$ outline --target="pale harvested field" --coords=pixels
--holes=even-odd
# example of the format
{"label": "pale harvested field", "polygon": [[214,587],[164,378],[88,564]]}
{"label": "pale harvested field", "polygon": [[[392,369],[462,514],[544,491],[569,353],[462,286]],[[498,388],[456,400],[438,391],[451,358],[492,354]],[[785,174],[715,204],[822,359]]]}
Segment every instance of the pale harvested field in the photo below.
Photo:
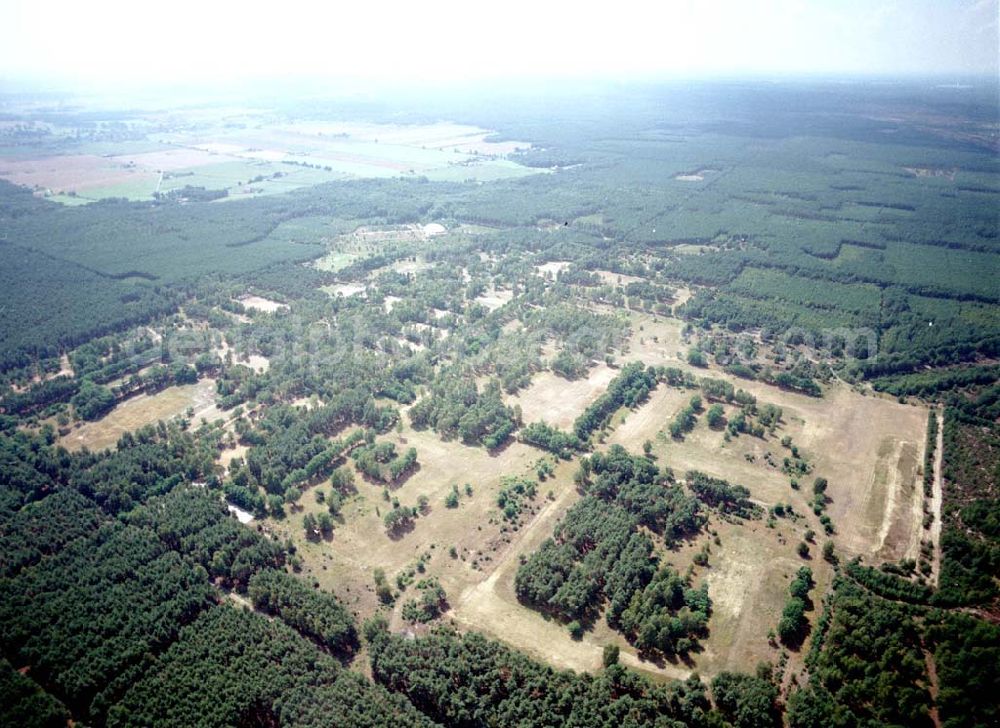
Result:
{"label": "pale harvested field", "polygon": [[71,451],[86,447],[94,451],[112,447],[125,432],[133,431],[145,425],[183,415],[189,407],[195,409],[191,423],[196,428],[204,417],[209,423],[227,416],[215,407],[216,384],[214,379],[206,378],[196,384],[171,387],[153,395],[140,394],[119,404],[100,420],[85,423],[71,430],[59,443]]}
{"label": "pale harvested field", "polygon": [[236,156],[227,157],[214,152],[193,148],[178,147],[174,149],[111,157],[116,162],[122,164],[133,164],[138,167],[152,171],[158,171],[168,172],[236,160]]}
{"label": "pale harvested field", "polygon": [[151,170],[127,167],[113,160],[93,155],[64,155],[31,160],[0,160],[0,177],[14,184],[60,192],[80,192],[90,189],[105,187],[144,180],[156,180],[157,175]]}
{"label": "pale harvested field", "polygon": [[200,150],[215,155],[227,155],[235,157],[246,148],[243,145],[231,143],[219,142],[200,142],[202,143],[193,144],[191,148],[196,150]]}
{"label": "pale harvested field", "polygon": [[605,391],[609,382],[616,376],[617,371],[602,363],[590,370],[587,377],[571,381],[566,380],[549,370],[536,375],[528,387],[514,396],[508,398],[507,403],[512,406],[516,404],[521,405],[523,420],[526,424],[544,419],[548,424],[561,428],[569,428],[586,407]]}
{"label": "pale harvested field", "polygon": [[518,150],[531,148],[530,143],[514,141],[492,142],[485,140],[492,132],[478,127],[447,122],[408,125],[367,123],[363,122],[327,123],[305,123],[288,124],[280,129],[306,137],[345,137],[354,141],[382,143],[450,150],[455,149],[462,153],[475,154],[505,155]]}

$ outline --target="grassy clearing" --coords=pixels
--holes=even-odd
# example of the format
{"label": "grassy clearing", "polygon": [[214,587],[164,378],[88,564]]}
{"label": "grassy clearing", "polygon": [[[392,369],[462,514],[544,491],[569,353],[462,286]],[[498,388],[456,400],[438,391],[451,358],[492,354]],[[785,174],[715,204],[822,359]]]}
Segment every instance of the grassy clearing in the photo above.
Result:
{"label": "grassy clearing", "polygon": [[543,372],[535,376],[530,386],[507,400],[509,405],[520,404],[524,422],[529,423],[544,419],[548,424],[561,428],[570,428],[575,420],[584,409],[606,390],[608,384],[618,372],[602,363],[590,370],[587,377],[571,381],[565,379],[550,371]]}
{"label": "grassy clearing", "polygon": [[[404,506],[415,506],[420,495],[428,496],[429,510],[416,519],[413,529],[396,538],[387,535],[381,518],[392,506],[382,498],[383,485],[370,483],[357,473],[357,494],[345,501],[342,516],[330,542],[311,543],[305,540],[301,522],[306,512],[318,513],[322,507],[308,491],[301,500],[303,509],[280,521],[267,520],[268,527],[296,542],[308,577],[316,579],[322,588],[333,591],[363,618],[373,614],[379,606],[373,588],[373,569],[382,568],[393,585],[396,574],[413,564],[422,554],[431,553],[425,575],[438,576],[452,603],[468,587],[485,579],[507,546],[507,539],[518,537],[518,532],[503,533],[496,501],[502,475],[532,475],[541,454],[533,448],[514,443],[495,455],[453,442],[443,442],[431,431],[416,432],[408,427],[386,438],[400,449],[416,447],[420,468],[390,493]],[[446,508],[445,499],[455,485],[461,489],[458,508]],[[402,626],[399,607],[410,595],[408,590],[396,604],[392,624]],[[535,503],[542,505],[549,485],[543,483]],[[472,485],[473,495],[468,497],[463,490],[466,483]],[[457,556],[453,559],[448,552],[454,546]]]}
{"label": "grassy clearing", "polygon": [[[697,369],[687,365],[683,358],[686,347],[681,337],[681,321],[641,315],[633,316],[633,332],[629,355],[650,364],[675,366],[695,374],[724,379],[754,394],[760,403],[771,403],[783,408],[783,424],[777,440],[762,441],[744,436],[723,448],[721,433],[710,433],[702,422],[682,444],[665,446],[668,463],[675,467],[700,467],[711,474],[742,481],[756,496],[770,502],[791,500],[797,509],[805,500],[812,477],[819,475],[828,479],[831,502],[826,509],[838,528],[837,544],[852,554],[872,555],[882,546],[878,535],[882,526],[888,487],[907,490],[917,477],[909,456],[895,455],[891,464],[879,466],[889,456],[880,451],[885,437],[922,454],[928,409],[878,397],[864,396],[839,383],[828,387],[820,399],[785,391],[766,384],[736,378],[715,368]],[[790,435],[814,465],[814,472],[798,493],[788,488],[789,479],[774,468],[767,472],[743,459],[744,451],[756,455],[758,464],[765,450],[770,450],[780,463],[786,453],[778,441],[783,434]],[[656,430],[648,427],[621,444],[638,449],[646,438],[655,439]],[[899,475],[875,477],[877,468],[889,468]],[[674,412],[664,412],[660,427],[666,426]]]}
{"label": "grassy clearing", "polygon": [[99,420],[82,424],[72,430],[59,443],[71,451],[79,450],[85,447],[96,450],[113,447],[122,434],[159,421],[185,415],[189,407],[193,409],[192,425],[197,426],[203,418],[210,422],[226,415],[215,407],[216,384],[214,379],[201,379],[197,384],[174,386],[152,395],[141,394],[124,401]]}
{"label": "grassy clearing", "polygon": [[239,301],[244,307],[265,312],[274,312],[279,310],[288,308],[287,304],[276,301],[259,296],[254,295],[250,295],[239,298]]}
{"label": "grassy clearing", "polygon": [[[725,670],[749,670],[762,660],[777,662],[779,649],[768,644],[768,633],[777,626],[784,605],[788,598],[788,586],[799,566],[806,565],[812,569],[816,583],[812,598],[815,607],[808,615],[812,624],[819,618],[821,597],[833,579],[832,567],[815,556],[819,550],[813,547],[814,557],[804,561],[795,552],[795,546],[801,539],[802,527],[780,519],[775,529],[768,528],[764,521],[751,521],[736,525],[712,517],[709,528],[717,531],[721,544],[715,545],[707,533],[666,559],[685,570],[693,556],[708,542],[711,550],[708,566],[695,568],[695,581],[707,580],[714,611],[709,622],[709,638],[703,642],[703,651],[693,656],[693,667],[706,676]],[[790,653],[790,670],[800,669],[805,650]]]}
{"label": "grassy clearing", "polygon": [[327,272],[336,272],[348,266],[359,258],[356,254],[340,252],[331,252],[324,256],[314,261],[312,264],[316,269]]}

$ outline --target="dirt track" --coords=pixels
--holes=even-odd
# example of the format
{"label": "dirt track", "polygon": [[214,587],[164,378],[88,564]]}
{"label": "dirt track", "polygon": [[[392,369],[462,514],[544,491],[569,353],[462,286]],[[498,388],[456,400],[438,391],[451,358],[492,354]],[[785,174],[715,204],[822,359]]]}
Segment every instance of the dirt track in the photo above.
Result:
{"label": "dirt track", "polygon": [[935,450],[933,483],[931,509],[934,518],[931,528],[931,539],[933,546],[932,577],[933,584],[936,588],[939,583],[941,564],[941,549],[940,544],[942,525],[941,517],[943,498],[943,433],[944,423],[943,412],[935,412],[937,419],[937,434]]}

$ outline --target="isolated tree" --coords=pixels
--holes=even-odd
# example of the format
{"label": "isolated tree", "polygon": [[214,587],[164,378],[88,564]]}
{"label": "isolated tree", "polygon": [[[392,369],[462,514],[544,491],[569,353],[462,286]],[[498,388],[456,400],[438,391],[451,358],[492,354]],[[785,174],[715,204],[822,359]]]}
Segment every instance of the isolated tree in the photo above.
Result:
{"label": "isolated tree", "polygon": [[827,540],[822,547],[822,553],[824,560],[834,564],[836,561],[835,549],[833,541]]}
{"label": "isolated tree", "polygon": [[317,518],[317,522],[320,533],[325,537],[329,537],[332,533],[334,528],[334,523],[329,513],[325,512],[321,512]]}
{"label": "isolated tree", "polygon": [[709,408],[706,415],[706,420],[709,427],[715,429],[722,427],[725,421],[723,405],[716,403]]}
{"label": "isolated tree", "polygon": [[605,668],[607,668],[618,663],[620,655],[620,648],[616,645],[606,645],[603,649],[603,657],[602,661]]}
{"label": "isolated tree", "polygon": [[316,517],[311,513],[307,513],[303,519],[303,527],[307,538],[311,540],[315,539],[318,535],[318,525]]}

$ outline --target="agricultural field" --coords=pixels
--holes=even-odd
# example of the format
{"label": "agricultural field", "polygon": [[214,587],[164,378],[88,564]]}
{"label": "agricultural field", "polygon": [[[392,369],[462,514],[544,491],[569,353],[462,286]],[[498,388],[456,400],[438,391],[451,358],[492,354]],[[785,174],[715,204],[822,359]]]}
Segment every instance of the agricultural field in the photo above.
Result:
{"label": "agricultural field", "polygon": [[[111,198],[143,200],[187,194],[189,187],[221,192],[223,199],[237,199],[282,193],[335,180],[369,178],[390,178],[402,175],[421,176],[438,181],[489,181],[516,178],[537,172],[507,159],[509,155],[530,150],[530,142],[492,141],[493,132],[473,126],[448,123],[424,124],[282,124],[250,113],[237,131],[225,124],[206,129],[203,110],[191,109],[183,116],[143,119],[151,130],[141,145],[81,144],[79,153],[27,158],[0,158],[0,178],[58,202],[71,205]],[[172,126],[179,130],[162,132]]]}

